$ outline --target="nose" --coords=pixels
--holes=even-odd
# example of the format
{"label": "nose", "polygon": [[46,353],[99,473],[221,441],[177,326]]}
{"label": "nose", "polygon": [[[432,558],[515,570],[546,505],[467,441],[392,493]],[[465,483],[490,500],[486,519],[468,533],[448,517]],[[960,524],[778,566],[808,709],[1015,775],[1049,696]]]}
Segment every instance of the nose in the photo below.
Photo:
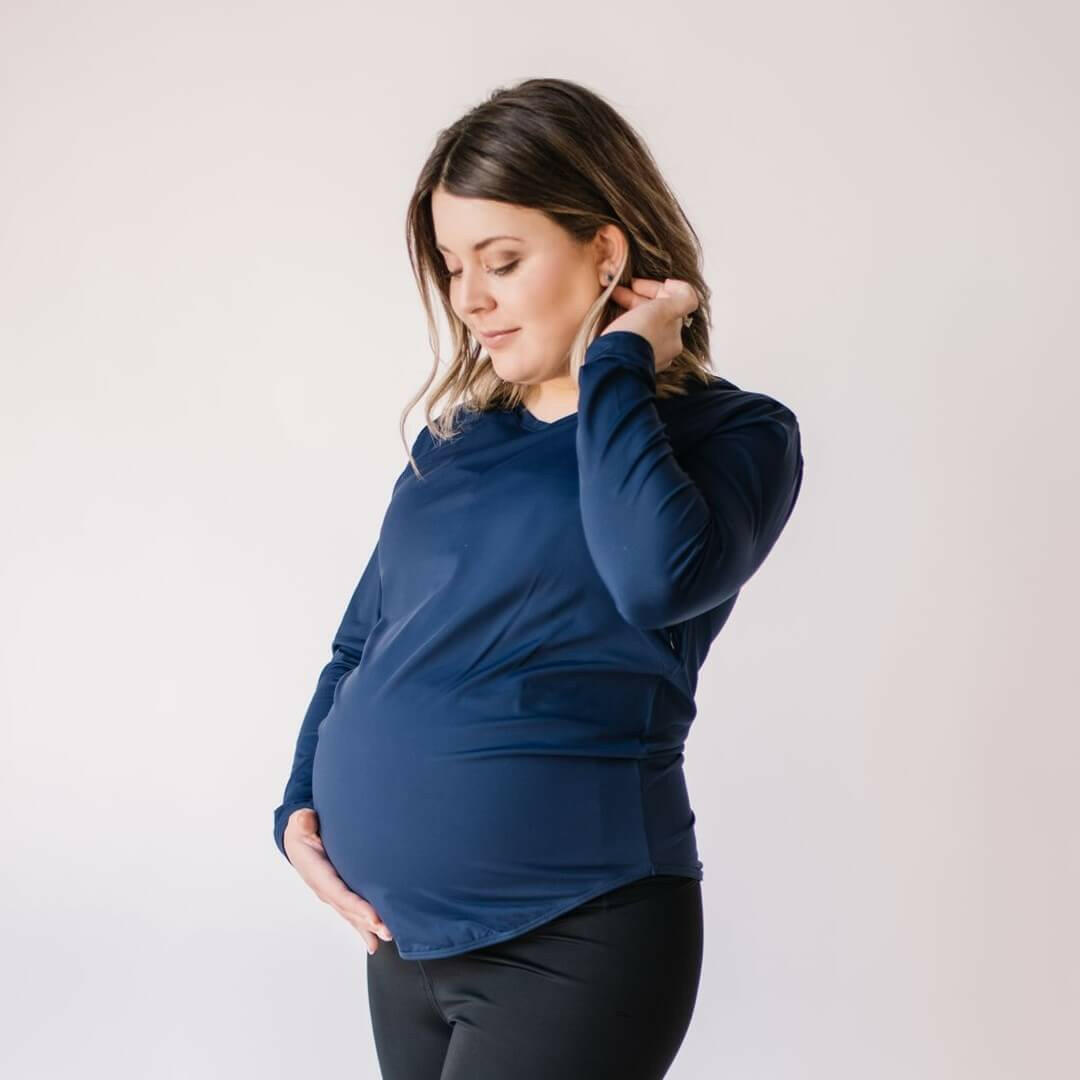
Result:
{"label": "nose", "polygon": [[458,298],[462,311],[471,317],[489,310],[492,306],[492,298],[483,275],[471,275],[463,270],[459,278],[459,287]]}

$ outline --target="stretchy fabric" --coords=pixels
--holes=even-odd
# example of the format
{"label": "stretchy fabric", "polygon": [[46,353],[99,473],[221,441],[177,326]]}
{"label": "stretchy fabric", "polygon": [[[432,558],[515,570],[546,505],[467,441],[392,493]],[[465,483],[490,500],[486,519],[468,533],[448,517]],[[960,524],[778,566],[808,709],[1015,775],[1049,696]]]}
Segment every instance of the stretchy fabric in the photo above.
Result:
{"label": "stretchy fabric", "polygon": [[656,1080],[665,1075],[688,1031],[699,986],[703,952],[703,911],[700,881],[686,876],[653,876],[598,897],[523,935],[458,956],[408,961],[384,941],[366,961],[368,997],[376,1050],[383,1080]]}
{"label": "stretchy fabric", "polygon": [[763,562],[790,516],[801,485],[803,461],[796,415],[779,401],[712,375],[680,396],[657,398],[653,347],[638,333],[611,330],[590,343],[579,376],[578,412],[547,423],[524,408],[464,411],[455,437],[436,443],[425,426],[413,446],[421,479],[408,464],[398,477],[373,550],[343,617],[298,735],[291,773],[273,823],[279,849],[288,815],[301,806],[315,808],[326,854],[348,887],[368,900],[390,928],[402,959],[448,957],[518,936],[617,886],[653,874],[703,878],[683,764],[699,669],[742,588]]}

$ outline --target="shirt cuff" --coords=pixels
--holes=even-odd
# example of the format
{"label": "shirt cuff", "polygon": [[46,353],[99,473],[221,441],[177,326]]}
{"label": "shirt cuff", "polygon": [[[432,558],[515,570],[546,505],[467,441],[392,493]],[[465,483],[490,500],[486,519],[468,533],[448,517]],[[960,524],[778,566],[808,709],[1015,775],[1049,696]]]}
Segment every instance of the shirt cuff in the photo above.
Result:
{"label": "shirt cuff", "polygon": [[651,343],[643,335],[632,331],[618,330],[601,333],[587,348],[583,365],[605,360],[631,367],[649,375],[655,388],[655,355]]}
{"label": "shirt cuff", "polygon": [[288,824],[288,820],[292,813],[299,809],[314,809],[313,803],[309,801],[301,801],[284,804],[276,809],[274,816],[274,837],[276,845],[284,857],[291,863],[284,846],[284,833]]}

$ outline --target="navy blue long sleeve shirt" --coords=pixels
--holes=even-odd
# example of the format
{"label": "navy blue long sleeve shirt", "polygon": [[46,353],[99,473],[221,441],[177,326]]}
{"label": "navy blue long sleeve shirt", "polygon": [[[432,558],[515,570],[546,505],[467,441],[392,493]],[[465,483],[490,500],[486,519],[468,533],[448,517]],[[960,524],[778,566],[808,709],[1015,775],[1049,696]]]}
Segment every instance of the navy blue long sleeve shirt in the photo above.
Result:
{"label": "navy blue long sleeve shirt", "polygon": [[388,925],[401,958],[450,956],[520,935],[602,892],[653,873],[703,877],[682,763],[700,667],[742,588],[763,562],[790,516],[801,486],[803,462],[797,416],[779,401],[710,374],[709,385],[691,383],[688,395],[657,398],[653,349],[645,337],[615,330],[593,339],[579,374],[578,412],[547,423],[525,409],[462,410],[459,434],[437,445],[425,426],[413,446],[421,478],[408,465],[398,477],[374,549],[350,599],[301,726],[282,803],[274,811],[274,838],[281,852],[287,816],[302,806],[316,809],[325,853],[349,889],[365,897]]}

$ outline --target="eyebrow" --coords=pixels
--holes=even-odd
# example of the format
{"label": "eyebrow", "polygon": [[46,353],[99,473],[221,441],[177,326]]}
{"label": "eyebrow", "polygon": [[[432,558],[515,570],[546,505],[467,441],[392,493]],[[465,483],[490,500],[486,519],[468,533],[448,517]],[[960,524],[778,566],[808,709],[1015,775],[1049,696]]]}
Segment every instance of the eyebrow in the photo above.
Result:
{"label": "eyebrow", "polygon": [[[492,236],[480,241],[473,246],[473,251],[479,251],[489,244],[496,240],[505,239],[521,242],[521,238],[515,236],[503,235]],[[437,243],[439,250],[449,253],[449,249],[443,245]]]}

